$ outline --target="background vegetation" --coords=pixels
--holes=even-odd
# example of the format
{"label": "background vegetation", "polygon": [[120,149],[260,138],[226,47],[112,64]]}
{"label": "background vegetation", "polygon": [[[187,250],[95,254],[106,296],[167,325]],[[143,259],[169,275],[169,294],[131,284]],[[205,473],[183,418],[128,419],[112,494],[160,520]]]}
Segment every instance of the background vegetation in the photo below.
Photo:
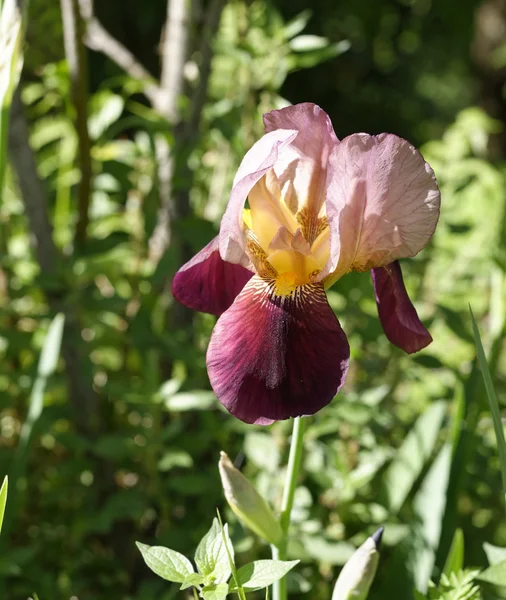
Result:
{"label": "background vegetation", "polygon": [[[175,269],[215,235],[236,167],[245,151],[262,134],[261,113],[290,102],[315,101],[331,115],[339,138],[356,131],[397,133],[418,145],[434,168],[442,190],[442,217],[432,244],[415,259],[403,263],[408,288],[435,342],[420,354],[409,357],[389,345],[380,327],[368,274],[349,274],[328,295],[351,341],[352,364],[345,389],[333,403],[310,420],[306,434],[304,476],[297,491],[290,558],[302,558],[289,581],[293,598],[327,599],[338,572],[355,547],[383,523],[386,527],[381,565],[370,598],[411,599],[413,583],[425,591],[429,577],[441,573],[456,527],[464,531],[466,565],[481,568],[488,564],[482,543],[506,546],[503,493],[494,430],[475,354],[468,304],[473,304],[501,404],[506,403],[504,336],[506,320],[505,139],[506,11],[502,0],[394,0],[372,1],[284,0],[167,2],[110,0],[92,6],[87,0],[31,0],[27,15],[20,93],[12,99],[8,165],[0,205],[0,474],[10,473],[9,498],[0,549],[0,596],[17,600],[36,592],[41,599],[166,600],[185,596],[147,570],[134,542],[159,543],[191,556],[219,506],[228,520],[239,564],[269,555],[269,549],[250,534],[226,510],[217,467],[220,449],[225,450],[276,506],[279,502],[290,424],[282,422],[266,428],[243,425],[222,410],[209,388],[204,357],[214,318],[177,307],[169,292]],[[0,47],[5,58],[9,30],[1,28]],[[500,589],[483,588],[484,598],[502,598]],[[7,141],[3,110],[0,140]]]}

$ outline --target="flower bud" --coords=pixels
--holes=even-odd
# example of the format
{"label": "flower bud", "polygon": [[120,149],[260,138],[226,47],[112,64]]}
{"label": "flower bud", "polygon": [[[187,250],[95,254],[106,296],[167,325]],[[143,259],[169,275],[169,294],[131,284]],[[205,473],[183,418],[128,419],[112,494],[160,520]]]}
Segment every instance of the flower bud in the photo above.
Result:
{"label": "flower bud", "polygon": [[333,593],[332,600],[366,600],[370,588],[376,572],[379,560],[379,549],[384,528],[380,528],[377,532],[370,537],[358,548],[345,565],[339,576]]}
{"label": "flower bud", "polygon": [[278,546],[283,538],[283,533],[280,525],[267,502],[257,491],[251,483],[232,463],[226,453],[220,452],[219,470],[226,499],[234,513],[248,528],[271,544]]}

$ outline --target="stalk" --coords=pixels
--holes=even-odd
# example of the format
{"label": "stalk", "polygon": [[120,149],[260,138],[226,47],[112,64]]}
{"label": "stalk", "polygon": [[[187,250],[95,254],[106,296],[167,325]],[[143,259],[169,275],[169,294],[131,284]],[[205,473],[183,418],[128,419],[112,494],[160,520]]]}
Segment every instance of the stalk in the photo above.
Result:
{"label": "stalk", "polygon": [[[290,523],[295,491],[298,477],[300,470],[302,458],[305,422],[299,417],[294,419],[293,429],[290,446],[290,452],[282,501],[280,519],[281,528],[283,532],[283,539],[278,547],[272,546],[272,555],[273,559],[282,560],[286,560],[286,556]],[[287,600],[287,590],[286,577],[284,577],[273,584],[273,600]]]}

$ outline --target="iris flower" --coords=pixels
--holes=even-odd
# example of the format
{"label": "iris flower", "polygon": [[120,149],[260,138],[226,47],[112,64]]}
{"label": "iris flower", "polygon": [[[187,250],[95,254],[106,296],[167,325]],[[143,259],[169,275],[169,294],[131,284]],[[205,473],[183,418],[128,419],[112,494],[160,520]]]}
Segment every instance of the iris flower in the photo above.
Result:
{"label": "iris flower", "polygon": [[247,423],[268,424],[280,419],[313,414],[329,403],[343,385],[348,368],[350,352],[347,338],[327,300],[325,291],[349,271],[371,271],[380,320],[388,340],[410,354],[427,346],[433,340],[419,319],[405,289],[398,259],[414,256],[428,244],[439,217],[440,195],[433,171],[413,145],[393,134],[353,134],[339,142],[327,113],[314,104],[306,103],[270,112],[264,116],[266,134],[247,152],[238,170],[218,236],[178,271],[173,281],[173,296],[187,307],[219,316],[209,343],[206,362],[212,389],[229,412]]}

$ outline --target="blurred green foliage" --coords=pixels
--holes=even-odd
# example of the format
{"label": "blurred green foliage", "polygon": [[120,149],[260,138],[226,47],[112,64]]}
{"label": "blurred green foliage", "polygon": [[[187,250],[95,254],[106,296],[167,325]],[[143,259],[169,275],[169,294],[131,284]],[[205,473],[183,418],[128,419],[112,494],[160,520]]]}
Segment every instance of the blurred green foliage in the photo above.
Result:
{"label": "blurred green foliage", "polygon": [[[175,188],[189,193],[189,210],[172,224],[173,241],[159,263],[150,258],[149,241],[155,228],[159,204],[156,145],[161,136],[174,148],[180,131],[145,100],[141,84],[98,53],[89,53],[88,124],[93,172],[87,243],[75,246],[79,142],[67,63],[64,59],[60,10],[49,0],[31,0],[22,93],[59,258],[50,274],[42,270],[32,245],[33,233],[14,173],[9,167],[0,204],[0,473],[12,473],[38,374],[38,361],[56,305],[79,322],[78,336],[63,338],[82,352],[79,370],[96,403],[78,410],[66,369],[68,348],[45,385],[43,410],[33,425],[26,471],[14,480],[17,501],[8,511],[8,536],[0,537],[0,594],[6,598],[69,598],[166,600],[185,597],[146,570],[134,541],[163,545],[189,556],[207,530],[218,506],[224,509],[240,565],[270,556],[268,547],[243,529],[225,506],[217,465],[222,448],[232,457],[244,457],[244,471],[275,506],[279,506],[290,424],[281,422],[267,429],[245,425],[227,415],[210,390],[205,368],[205,353],[214,318],[181,312],[170,295],[170,279],[189,251],[197,251],[215,236],[236,168],[246,150],[262,133],[261,114],[289,102],[314,101],[330,112],[338,137],[354,131],[393,131],[418,144],[436,172],[442,191],[442,216],[431,246],[403,265],[407,286],[435,342],[419,355],[407,357],[387,343],[377,317],[371,282],[367,274],[348,274],[329,293],[329,300],[349,336],[353,359],[347,383],[337,399],[308,422],[304,458],[304,476],[296,493],[289,558],[302,560],[288,578],[292,598],[328,599],[339,569],[359,544],[380,525],[386,525],[381,564],[369,598],[411,598],[414,583],[425,593],[429,578],[440,583],[428,592],[436,599],[475,598],[475,571],[460,571],[465,566],[487,568],[483,543],[506,547],[506,528],[499,462],[493,424],[475,354],[469,302],[478,320],[502,412],[506,401],[505,312],[506,237],[505,226],[506,152],[502,114],[504,74],[497,62],[503,42],[485,26],[490,15],[506,24],[495,3],[414,0],[345,3],[316,0],[309,8],[305,2],[230,2],[225,6],[217,35],[206,101],[197,135],[176,165]],[[155,74],[159,66],[156,45],[167,4],[161,0],[144,5],[114,0],[96,7],[98,19]],[[179,105],[186,117],[202,57],[193,48],[186,63],[186,89]],[[457,526],[466,540],[464,563],[440,580]],[[497,588],[483,588],[483,599],[505,598]],[[206,4],[195,7],[194,31],[198,31]],[[464,590],[460,596],[447,594],[449,588]]]}

